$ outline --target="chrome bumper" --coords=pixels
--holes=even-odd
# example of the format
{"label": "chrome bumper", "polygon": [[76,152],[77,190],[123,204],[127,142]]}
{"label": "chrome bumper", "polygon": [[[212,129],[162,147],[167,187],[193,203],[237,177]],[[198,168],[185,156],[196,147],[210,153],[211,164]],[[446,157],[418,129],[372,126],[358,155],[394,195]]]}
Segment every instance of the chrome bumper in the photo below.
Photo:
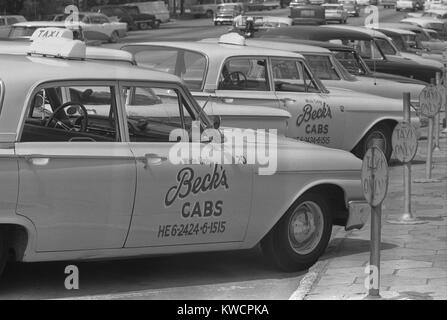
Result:
{"label": "chrome bumper", "polygon": [[345,229],[347,231],[354,229],[361,229],[365,225],[368,220],[371,211],[370,206],[366,201],[351,201],[348,203],[349,215],[348,220],[346,224]]}

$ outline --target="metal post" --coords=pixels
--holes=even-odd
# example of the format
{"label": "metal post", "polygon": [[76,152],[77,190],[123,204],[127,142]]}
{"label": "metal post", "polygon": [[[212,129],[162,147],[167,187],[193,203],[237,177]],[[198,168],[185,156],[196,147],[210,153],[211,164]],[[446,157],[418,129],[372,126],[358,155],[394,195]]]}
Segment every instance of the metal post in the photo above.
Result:
{"label": "metal post", "polygon": [[[446,96],[445,102],[446,100],[446,104],[444,106],[444,112],[443,129],[444,127],[443,133],[447,133],[447,98]],[[444,83],[443,83],[445,87],[445,92],[447,96],[447,65],[447,64],[444,64]]]}
{"label": "metal post", "polygon": [[[440,140],[440,116],[441,112],[439,112],[434,118],[434,132],[435,138],[433,150],[436,151],[440,151],[440,143],[439,138]],[[435,81],[436,86],[441,85],[441,74],[442,73],[438,72],[436,74],[436,83]]]}
{"label": "metal post", "polygon": [[374,207],[371,208],[371,231],[370,254],[370,265],[375,267],[375,270],[372,272],[377,272],[377,281],[376,286],[370,287],[369,292],[369,296],[375,298],[380,297],[380,254],[381,232],[381,223],[382,205]]}
{"label": "metal post", "polygon": [[[426,222],[417,219],[412,211],[411,202],[411,160],[403,163],[403,173],[404,195],[404,203],[403,214],[397,219],[388,219],[387,222],[391,224],[421,224]],[[411,96],[409,92],[403,93],[403,122],[411,124],[411,118],[410,114],[411,110]]]}
{"label": "metal post", "polygon": [[432,171],[432,163],[433,143],[433,135],[434,119],[435,118],[432,117],[428,118],[428,135],[427,149],[426,170],[426,179],[429,180],[431,179]]}

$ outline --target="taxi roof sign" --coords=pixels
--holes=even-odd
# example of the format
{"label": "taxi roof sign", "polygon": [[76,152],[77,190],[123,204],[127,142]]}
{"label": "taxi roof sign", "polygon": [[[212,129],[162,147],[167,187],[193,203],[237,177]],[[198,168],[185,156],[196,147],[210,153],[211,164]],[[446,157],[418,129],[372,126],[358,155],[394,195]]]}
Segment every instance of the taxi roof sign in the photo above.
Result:
{"label": "taxi roof sign", "polygon": [[73,40],[73,32],[70,30],[62,28],[38,28],[31,37],[32,43],[26,54],[33,55],[38,55],[61,58],[72,59],[85,59],[86,55],[86,46],[84,42],[77,40]]}
{"label": "taxi roof sign", "polygon": [[231,32],[223,35],[220,37],[218,43],[221,44],[227,44],[236,45],[245,46],[246,44],[245,38],[239,34],[235,32]]}

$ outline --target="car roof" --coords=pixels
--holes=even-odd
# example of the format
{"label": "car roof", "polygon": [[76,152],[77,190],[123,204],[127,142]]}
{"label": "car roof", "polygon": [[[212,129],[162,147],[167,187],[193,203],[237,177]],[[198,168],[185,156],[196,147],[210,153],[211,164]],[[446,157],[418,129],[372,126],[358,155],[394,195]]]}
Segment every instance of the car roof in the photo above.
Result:
{"label": "car roof", "polygon": [[[292,42],[287,42],[277,41],[273,42],[265,40],[259,39],[251,39],[247,40],[247,45],[252,46],[259,46],[265,48],[274,49],[284,51],[288,51],[297,52],[301,54],[304,53],[331,53],[329,50],[321,47],[315,46],[300,43]],[[283,40],[286,41],[288,40]]]}
{"label": "car roof", "polygon": [[[113,61],[125,61],[133,64],[133,56],[129,53],[122,50],[118,50],[99,47],[93,46],[86,46],[86,59],[96,60]],[[27,49],[30,48],[31,42],[13,42],[5,40],[0,40],[0,54],[23,55],[27,55]]]}
{"label": "car roof", "polygon": [[308,40],[313,40],[326,41],[332,39],[349,39],[368,40],[368,41],[372,39],[370,35],[360,31],[356,30],[347,29],[322,27],[314,26],[291,26],[284,28],[275,28],[269,29],[258,35],[261,37],[267,37],[279,35],[287,36],[293,38]]}
{"label": "car roof", "polygon": [[[181,80],[176,76],[166,73],[154,71],[133,66],[113,66],[95,62],[74,60],[67,60],[52,58],[46,58],[34,56],[10,55],[0,54],[0,78],[3,82],[5,86],[4,99],[0,112],[0,127],[3,134],[9,132],[16,133],[19,123],[28,94],[31,88],[43,83],[55,81],[73,80],[110,81],[155,81],[176,83],[180,83]],[[0,133],[0,142],[3,136]]]}
{"label": "car roof", "polygon": [[406,22],[422,24],[425,23],[434,23],[443,24],[446,22],[443,20],[438,19],[431,17],[419,17],[417,18],[407,18],[400,21],[402,22]]}
{"label": "car roof", "polygon": [[387,38],[387,36],[379,31],[369,28],[357,26],[338,26],[330,25],[321,26],[324,28],[347,30],[357,31],[368,35],[372,37]]}
{"label": "car roof", "polygon": [[403,23],[379,23],[379,29],[386,28],[391,28],[395,29],[408,30],[413,31],[413,30],[417,31],[421,31],[422,29],[422,28],[418,26],[413,24]]}
{"label": "car roof", "polygon": [[13,25],[13,26],[22,27],[61,27],[65,28],[65,22],[63,21],[27,21],[25,22],[20,22]]}
{"label": "car roof", "polygon": [[159,46],[174,47],[199,52],[208,56],[220,59],[224,59],[231,56],[245,55],[262,56],[286,56],[304,58],[300,55],[292,52],[270,49],[266,49],[261,52],[257,49],[249,46],[228,44],[205,42],[192,42],[170,41],[159,41],[157,42],[129,43],[122,46],[122,47],[131,46]]}
{"label": "car roof", "polygon": [[307,46],[323,48],[329,50],[344,50],[352,51],[356,50],[349,46],[337,43],[330,42],[326,41],[308,40],[300,39],[295,39],[287,37],[274,37],[270,38],[266,37],[263,37],[259,38],[254,38],[260,40],[265,39],[269,41],[280,42],[285,42],[289,43],[307,45]]}
{"label": "car roof", "polygon": [[430,12],[436,13],[445,14],[447,13],[447,9],[428,9],[430,10],[426,10],[425,12],[429,12],[432,13]]}
{"label": "car roof", "polygon": [[415,35],[415,33],[409,30],[393,28],[379,28],[375,30],[377,30],[385,34],[386,35]]}

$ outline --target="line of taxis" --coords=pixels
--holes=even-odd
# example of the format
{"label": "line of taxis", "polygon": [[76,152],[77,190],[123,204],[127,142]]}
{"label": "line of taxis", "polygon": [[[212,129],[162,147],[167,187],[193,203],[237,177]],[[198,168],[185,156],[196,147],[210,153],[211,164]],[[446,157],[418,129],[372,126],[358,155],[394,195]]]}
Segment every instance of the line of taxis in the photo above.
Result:
{"label": "line of taxis", "polygon": [[[320,80],[325,71],[315,66],[327,66],[332,72],[330,80],[342,82],[358,81],[336,61],[329,50],[296,45],[280,50],[261,41],[247,41],[237,34],[226,34],[220,38],[196,42],[161,42],[121,45],[119,50],[87,47],[67,29],[36,30],[32,43],[0,43],[0,273],[9,260],[26,262],[131,257],[166,254],[245,249],[260,245],[269,260],[282,270],[295,271],[309,268],[325,251],[334,225],[344,226],[346,230],[361,228],[369,216],[360,181],[361,158],[377,137],[383,141],[384,152],[389,159],[392,153],[390,139],[393,128],[402,117],[402,102],[397,99],[364,93]],[[214,158],[206,162],[201,156],[218,148],[223,155],[222,160]],[[251,161],[253,153],[270,161]],[[172,161],[181,150],[180,161]],[[416,98],[422,86],[414,88]],[[417,124],[419,119],[413,114],[412,121]]]}

